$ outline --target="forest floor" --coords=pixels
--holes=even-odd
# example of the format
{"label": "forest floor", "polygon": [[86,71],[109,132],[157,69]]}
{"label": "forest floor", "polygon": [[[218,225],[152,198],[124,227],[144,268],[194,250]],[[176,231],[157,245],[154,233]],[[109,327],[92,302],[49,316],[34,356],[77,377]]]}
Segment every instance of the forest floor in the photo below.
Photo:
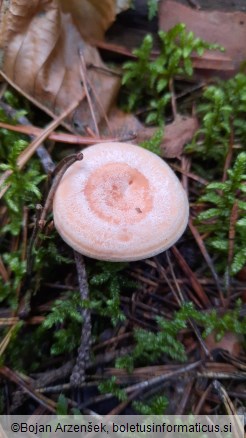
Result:
{"label": "forest floor", "polygon": [[[77,29],[76,14],[68,25],[66,13],[62,32],[59,19],[48,33],[46,27],[55,17],[43,22],[45,12],[29,17],[25,8],[21,23],[38,19],[44,24],[41,45],[33,48],[36,25],[19,34],[19,46],[11,37],[12,16],[5,31],[9,38],[1,73],[0,107],[1,211],[0,298],[1,361],[0,368],[0,413],[36,415],[51,413],[96,413],[101,415],[116,414],[245,414],[246,368],[245,344],[246,326],[246,272],[245,175],[246,157],[245,124],[246,110],[245,41],[240,35],[226,52],[216,51],[199,54],[187,39],[181,57],[174,38],[162,46],[157,34],[160,28],[168,34],[169,23],[164,23],[165,0],[152,20],[148,19],[149,10],[146,1],[135,0],[135,8],[121,13],[102,39],[100,30],[89,49]],[[130,140],[156,153],[165,159],[180,179],[190,203],[190,217],[187,229],[176,245],[152,258],[126,263],[105,262],[82,256],[70,248],[56,232],[52,216],[52,200],[58,185],[57,179],[68,167],[80,148],[112,136],[122,141]],[[180,5],[190,7],[190,14],[201,11],[246,12],[246,1],[212,0],[179,0]],[[143,48],[140,54],[132,51],[141,44],[147,33],[152,35],[150,50]],[[161,50],[166,50],[161,71],[157,65]],[[121,81],[127,71],[133,79],[121,86]],[[240,17],[240,25],[234,24],[239,31],[244,31],[244,20]],[[28,56],[20,56],[22,51],[35,56],[31,63]],[[168,63],[171,51],[178,61]],[[81,47],[85,48],[86,65],[81,54]],[[61,40],[53,40],[52,35],[61,35]],[[7,124],[17,125],[17,133]],[[179,27],[178,38],[184,31]]]}

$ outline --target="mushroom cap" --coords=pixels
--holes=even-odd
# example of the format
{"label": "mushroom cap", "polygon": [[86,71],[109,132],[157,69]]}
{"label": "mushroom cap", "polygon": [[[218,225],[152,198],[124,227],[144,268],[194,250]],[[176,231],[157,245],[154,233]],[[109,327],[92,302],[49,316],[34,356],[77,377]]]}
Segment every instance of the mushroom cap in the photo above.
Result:
{"label": "mushroom cap", "polygon": [[53,209],[55,227],[65,242],[78,252],[90,257],[100,260],[115,261],[134,261],[151,257],[167,249],[177,241],[185,230],[188,220],[189,207],[186,194],[174,172],[162,159],[153,153],[141,147],[126,143],[112,142],[93,145],[83,150],[84,160],[76,162],[70,166],[63,176],[54,196]]}

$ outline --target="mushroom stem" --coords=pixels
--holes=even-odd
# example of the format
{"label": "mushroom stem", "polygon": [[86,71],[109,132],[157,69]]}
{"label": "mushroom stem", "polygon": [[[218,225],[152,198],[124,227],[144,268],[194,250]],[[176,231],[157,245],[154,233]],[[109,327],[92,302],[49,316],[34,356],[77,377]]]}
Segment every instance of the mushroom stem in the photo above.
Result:
{"label": "mushroom stem", "polygon": [[[70,378],[70,382],[72,386],[80,386],[84,382],[85,378],[85,370],[89,360],[91,343],[91,313],[90,309],[86,308],[81,308],[81,313],[83,320],[83,322],[80,345],[78,349],[78,353],[76,363],[74,367]],[[89,290],[85,265],[84,258],[82,255],[75,251],[74,250],[74,254],[78,277],[79,288],[82,301],[83,300],[89,300]]]}

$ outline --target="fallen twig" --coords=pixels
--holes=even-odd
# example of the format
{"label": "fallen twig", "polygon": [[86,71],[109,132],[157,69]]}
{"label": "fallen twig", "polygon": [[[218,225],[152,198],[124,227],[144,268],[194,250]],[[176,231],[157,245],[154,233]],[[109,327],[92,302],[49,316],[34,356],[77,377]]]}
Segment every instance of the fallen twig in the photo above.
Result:
{"label": "fallen twig", "polygon": [[[86,366],[89,360],[90,354],[90,348],[92,343],[91,336],[91,313],[90,309],[86,308],[82,308],[81,311],[83,322],[81,338],[80,347],[79,345],[77,360],[71,375],[70,382],[72,386],[78,386],[85,381],[85,372]],[[78,276],[79,290],[80,290],[81,300],[89,300],[89,290],[88,286],[86,270],[84,261],[84,257],[80,254],[74,250],[74,254]]]}

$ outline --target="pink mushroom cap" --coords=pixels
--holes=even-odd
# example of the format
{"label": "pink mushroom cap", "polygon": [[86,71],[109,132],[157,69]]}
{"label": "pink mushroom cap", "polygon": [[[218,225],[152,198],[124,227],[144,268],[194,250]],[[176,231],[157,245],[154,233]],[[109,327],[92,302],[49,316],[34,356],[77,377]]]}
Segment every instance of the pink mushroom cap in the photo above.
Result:
{"label": "pink mushroom cap", "polygon": [[54,224],[58,232],[67,244],[80,253],[99,260],[116,261],[133,261],[148,258],[160,253],[172,246],[180,237],[187,226],[189,210],[189,206],[186,194],[174,172],[162,159],[153,153],[141,147],[132,144],[111,142],[93,145],[83,150],[84,157],[82,161],[78,161],[71,165],[64,175],[56,191],[53,203]]}

